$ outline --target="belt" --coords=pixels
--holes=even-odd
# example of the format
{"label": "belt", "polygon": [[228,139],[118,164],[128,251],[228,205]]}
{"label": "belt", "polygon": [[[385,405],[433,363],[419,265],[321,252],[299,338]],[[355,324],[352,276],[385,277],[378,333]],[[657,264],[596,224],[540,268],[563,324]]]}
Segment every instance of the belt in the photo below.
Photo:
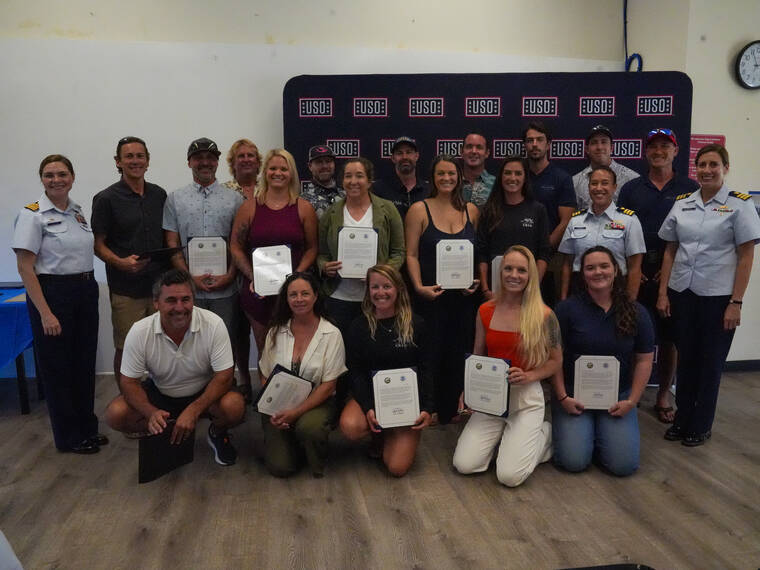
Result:
{"label": "belt", "polygon": [[63,282],[86,281],[94,280],[94,271],[91,271],[82,273],[57,275],[53,274],[38,274],[37,277],[40,282]]}

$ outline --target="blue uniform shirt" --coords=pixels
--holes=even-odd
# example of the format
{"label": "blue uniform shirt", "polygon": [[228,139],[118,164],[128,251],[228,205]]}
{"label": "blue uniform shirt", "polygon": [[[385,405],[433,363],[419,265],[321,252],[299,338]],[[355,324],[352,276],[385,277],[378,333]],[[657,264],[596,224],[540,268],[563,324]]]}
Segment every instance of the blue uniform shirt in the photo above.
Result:
{"label": "blue uniform shirt", "polygon": [[757,243],[760,239],[760,218],[749,195],[731,192],[724,185],[711,200],[704,204],[699,190],[689,195],[679,196],[659,231],[659,238],[669,242],[677,242],[678,246],[668,286],[679,292],[689,289],[699,296],[711,296],[728,295],[732,294],[738,257],[736,247],[750,241]]}
{"label": "blue uniform shirt", "polygon": [[546,207],[549,224],[549,233],[553,232],[559,223],[559,207],[570,207],[576,210],[577,204],[572,179],[568,173],[551,163],[540,173],[536,175],[529,169],[528,174],[534,197]]}
{"label": "blue uniform shirt", "polygon": [[573,266],[573,271],[579,271],[582,254],[589,248],[599,245],[606,247],[612,252],[621,269],[622,275],[627,273],[627,258],[633,255],[644,253],[646,249],[641,225],[638,219],[630,209],[618,208],[613,201],[602,214],[596,216],[591,209],[578,210],[573,214],[564,234],[558,249],[562,253],[574,255]]}
{"label": "blue uniform shirt", "polygon": [[37,256],[34,268],[36,274],[68,275],[93,271],[93,257],[94,237],[80,206],[70,199],[65,211],[60,210],[52,204],[44,192],[39,201],[22,208],[15,221],[12,248],[16,250],[21,249],[30,251]]}
{"label": "blue uniform shirt", "polygon": [[[179,233],[182,247],[186,246],[191,237],[222,237],[227,241],[230,235],[234,218],[244,199],[240,194],[214,181],[209,187],[202,187],[194,182],[169,194],[164,205],[162,229]],[[233,295],[238,287],[234,281],[224,290],[207,292],[197,291],[197,298],[214,299],[223,298]]]}

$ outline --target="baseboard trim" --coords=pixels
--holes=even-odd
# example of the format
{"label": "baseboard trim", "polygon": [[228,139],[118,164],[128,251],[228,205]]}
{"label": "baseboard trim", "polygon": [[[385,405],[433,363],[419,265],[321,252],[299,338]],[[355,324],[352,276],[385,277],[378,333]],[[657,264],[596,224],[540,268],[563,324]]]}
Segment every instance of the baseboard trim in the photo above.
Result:
{"label": "baseboard trim", "polygon": [[755,359],[753,360],[744,360],[730,361],[725,363],[724,367],[724,371],[733,372],[756,371],[760,370],[760,360]]}

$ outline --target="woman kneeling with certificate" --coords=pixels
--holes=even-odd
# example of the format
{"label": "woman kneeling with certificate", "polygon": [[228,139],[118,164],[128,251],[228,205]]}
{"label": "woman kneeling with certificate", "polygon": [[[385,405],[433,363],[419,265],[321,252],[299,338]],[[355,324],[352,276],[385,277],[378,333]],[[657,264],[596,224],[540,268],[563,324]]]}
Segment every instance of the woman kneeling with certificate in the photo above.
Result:
{"label": "woman kneeling with certificate", "polygon": [[[617,476],[631,475],[639,466],[639,434],[636,407],[650,377],[653,357],[654,331],[649,315],[642,305],[629,299],[624,278],[611,251],[601,245],[586,250],[581,259],[581,273],[586,290],[558,304],[556,308],[564,345],[564,374],[556,374],[553,380],[554,398],[552,402],[552,414],[555,464],[569,471],[580,471],[589,466],[595,451],[602,466]],[[595,400],[606,403],[597,406]]]}
{"label": "woman kneeling with certificate", "polygon": [[[398,270],[388,265],[376,265],[367,271],[367,287],[361,308],[363,314],[352,322],[347,337],[348,364],[353,396],[346,405],[340,419],[340,430],[349,440],[359,440],[372,433],[382,438],[382,459],[391,474],[399,477],[406,474],[414,460],[422,429],[430,424],[433,404],[432,383],[430,376],[430,349],[422,318],[412,314],[408,292]],[[420,412],[411,425],[383,429],[378,422],[376,405],[383,405],[375,401],[373,379],[380,382],[401,380],[400,369],[410,369],[416,372],[416,393]],[[395,398],[394,409],[387,412],[404,411],[404,403]],[[398,388],[395,395],[404,396]]]}
{"label": "woman kneeling with certificate", "polygon": [[336,379],[346,371],[343,339],[338,329],[324,318],[323,304],[318,294],[318,284],[313,274],[296,272],[287,278],[278,295],[272,324],[268,332],[259,363],[259,370],[263,384],[278,364],[298,376],[312,383],[314,388],[300,405],[263,417],[265,437],[265,462],[268,470],[275,476],[286,477],[295,474],[304,455],[313,476],[322,477],[325,465],[330,422],[335,412],[334,393]]}
{"label": "woman kneeling with certificate", "polygon": [[510,385],[508,415],[504,417],[475,412],[460,435],[453,460],[454,466],[460,473],[467,474],[486,471],[497,447],[496,472],[499,482],[510,487],[519,486],[532,472],[538,464],[551,458],[551,425],[543,419],[545,403],[540,381],[553,375],[560,370],[562,359],[557,321],[551,310],[543,304],[540,292],[540,283],[535,260],[530,250],[523,246],[516,245],[509,248],[501,260],[501,287],[496,297],[480,306],[476,320],[473,354],[510,360],[508,379]]}

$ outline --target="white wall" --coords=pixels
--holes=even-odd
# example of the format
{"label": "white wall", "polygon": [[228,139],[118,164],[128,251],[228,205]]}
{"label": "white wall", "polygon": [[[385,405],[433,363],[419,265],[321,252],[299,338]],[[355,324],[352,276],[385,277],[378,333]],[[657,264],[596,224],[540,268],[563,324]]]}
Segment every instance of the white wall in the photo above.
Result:
{"label": "white wall", "polygon": [[[73,197],[89,209],[92,195],[116,179],[111,160],[116,140],[129,133],[147,138],[153,158],[148,178],[171,190],[190,180],[183,154],[190,139],[208,135],[225,148],[240,135],[254,139],[263,149],[282,144],[281,93],[287,79],[297,74],[362,73],[565,71],[621,70],[623,57],[622,2],[605,0],[544,0],[440,1],[434,5],[397,0],[378,2],[332,2],[233,0],[214,4],[177,0],[92,3],[84,0],[36,2],[5,0],[0,21],[0,129],[6,141],[0,154],[0,195],[8,207],[0,211],[0,239],[8,245],[15,211],[42,192],[36,173],[40,158],[51,151],[69,154],[78,172]],[[644,54],[646,69],[687,71],[694,82],[694,132],[726,133],[732,157],[731,185],[738,190],[756,189],[760,166],[753,158],[752,121],[757,119],[758,93],[745,93],[735,86],[729,72],[734,51],[752,38],[752,24],[760,21],[760,4],[755,0],[739,0],[719,6],[700,0],[635,0],[629,6],[629,49]],[[745,305],[745,321],[734,343],[732,359],[760,358],[750,341],[760,322],[751,318],[757,277]],[[110,323],[104,310],[98,370],[110,370]],[[0,251],[0,280],[17,280],[14,257],[8,247]],[[220,165],[219,179],[227,179],[226,169]],[[96,272],[104,280],[101,263]]]}

